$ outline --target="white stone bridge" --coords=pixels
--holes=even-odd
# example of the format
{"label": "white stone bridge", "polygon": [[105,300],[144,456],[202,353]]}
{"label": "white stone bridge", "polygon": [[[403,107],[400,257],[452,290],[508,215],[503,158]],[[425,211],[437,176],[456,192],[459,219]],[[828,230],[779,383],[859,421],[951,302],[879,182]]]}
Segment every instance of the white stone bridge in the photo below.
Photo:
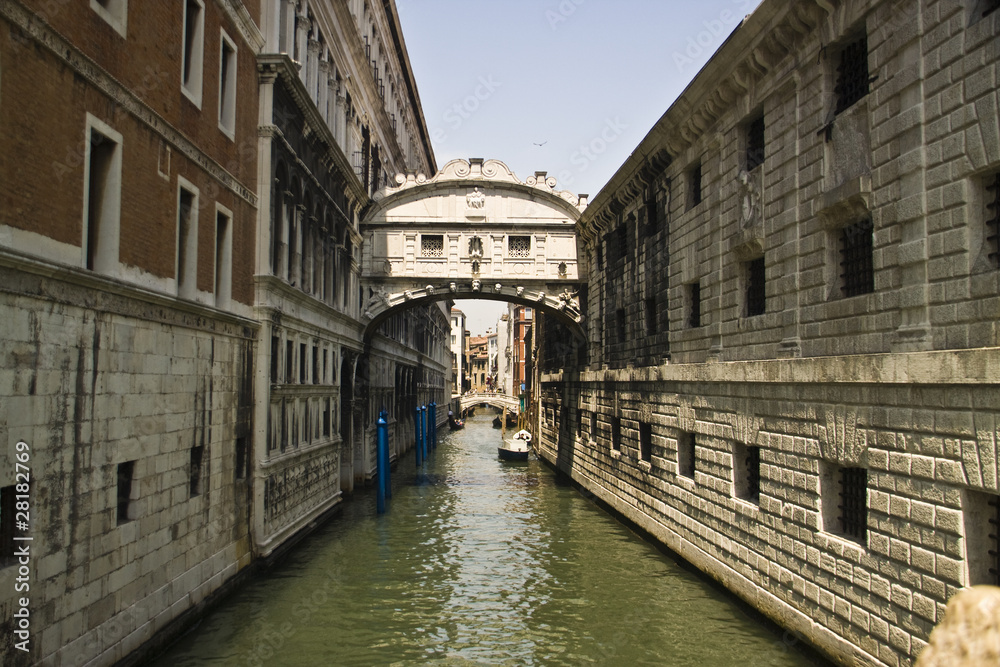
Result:
{"label": "white stone bridge", "polygon": [[459,402],[460,410],[464,410],[470,407],[485,404],[511,412],[517,413],[519,409],[519,398],[510,396],[504,394],[470,393],[461,396]]}
{"label": "white stone bridge", "polygon": [[398,186],[377,193],[359,228],[364,238],[362,262],[363,320],[366,324],[365,339],[369,339],[380,324],[396,310],[434,301],[469,298],[505,301],[530,306],[555,315],[579,338],[585,341],[578,292],[582,280],[577,251],[576,222],[586,206],[586,197],[555,190],[556,181],[541,171],[521,182],[502,161],[475,159],[450,161],[433,178],[411,174],[397,176]]}

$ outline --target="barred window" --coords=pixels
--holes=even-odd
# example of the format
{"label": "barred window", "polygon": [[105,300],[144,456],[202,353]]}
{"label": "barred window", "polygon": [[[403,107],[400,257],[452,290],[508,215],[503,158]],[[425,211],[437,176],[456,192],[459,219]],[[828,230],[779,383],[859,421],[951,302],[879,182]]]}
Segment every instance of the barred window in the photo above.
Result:
{"label": "barred window", "polygon": [[611,417],[611,446],[613,451],[621,451],[621,419],[618,417]]}
{"label": "barred window", "polygon": [[16,491],[15,484],[0,488],[0,569],[14,563],[15,543],[14,539],[15,535]]}
{"label": "barred window", "polygon": [[616,310],[616,319],[618,342],[621,343],[627,341],[627,329],[626,310],[621,308]]}
{"label": "barred window", "polygon": [[846,467],[840,469],[840,488],[839,521],[841,533],[863,544],[866,542],[867,530],[867,485],[868,477],[867,469],[863,468]]}
{"label": "barred window", "polygon": [[645,203],[646,228],[647,234],[654,234],[659,230],[660,224],[658,212],[658,205],[656,197],[654,193],[650,193]]}
{"label": "barred window", "polygon": [[869,80],[867,36],[862,37],[846,45],[841,52],[837,73],[836,85],[834,91],[837,99],[835,113],[838,114],[846,110],[869,93]]}
{"label": "barred window", "polygon": [[734,477],[734,495],[738,498],[744,499],[755,503],[759,503],[760,485],[760,448],[755,446],[746,446],[739,443],[734,443],[733,459]]}
{"label": "barred window", "polygon": [[764,258],[760,257],[746,263],[746,293],[747,317],[763,314],[765,311],[766,300],[765,293],[765,265]]}
{"label": "barred window", "polygon": [[136,461],[130,461],[119,463],[117,467],[117,523],[120,525],[129,521],[135,518],[132,511],[132,501],[134,500],[132,491],[133,487],[134,465]]}
{"label": "barred window", "polygon": [[967,490],[963,502],[963,512],[966,548],[966,559],[968,566],[968,578],[967,585],[1000,585],[1000,496],[979,491]]}
{"label": "barred window", "polygon": [[646,332],[650,336],[657,334],[657,310],[655,298],[647,298],[645,301],[645,316]]}
{"label": "barred window", "polygon": [[700,295],[700,283],[696,282],[688,285],[688,293],[689,309],[688,324],[690,328],[696,328],[701,326],[700,307],[701,298]]}
{"label": "barred window", "polygon": [[1000,171],[987,181],[986,187],[987,195],[987,218],[986,222],[987,236],[987,241],[989,248],[989,257],[996,265],[1000,266]]}
{"label": "barred window", "polygon": [[531,236],[508,236],[508,249],[510,257],[521,258],[526,258],[530,257],[531,247]]}
{"label": "barred window", "polygon": [[842,229],[840,236],[841,275],[841,289],[844,297],[849,297],[874,292],[873,251],[873,226],[870,219],[866,219]]}
{"label": "barred window", "polygon": [[438,258],[443,256],[443,235],[431,235],[423,234],[421,237],[421,256],[424,257]]}
{"label": "barred window", "polygon": [[748,124],[746,130],[746,170],[751,171],[764,162],[765,154],[764,131],[764,118],[762,114]]}

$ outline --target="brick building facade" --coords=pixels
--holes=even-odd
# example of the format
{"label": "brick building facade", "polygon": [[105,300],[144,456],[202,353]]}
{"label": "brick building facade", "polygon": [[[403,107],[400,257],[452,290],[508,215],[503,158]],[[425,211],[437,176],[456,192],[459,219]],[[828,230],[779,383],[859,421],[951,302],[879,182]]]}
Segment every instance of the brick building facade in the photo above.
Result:
{"label": "brick building facade", "polygon": [[998,44],[1000,13],[991,2],[926,1],[765,2],[738,28],[674,103],[580,218],[581,254],[590,261],[586,297],[590,346],[580,351],[545,320],[539,425],[542,454],[605,502],[745,599],[845,664],[911,665],[954,591],[975,583],[998,583],[998,495],[998,336],[1000,329]]}

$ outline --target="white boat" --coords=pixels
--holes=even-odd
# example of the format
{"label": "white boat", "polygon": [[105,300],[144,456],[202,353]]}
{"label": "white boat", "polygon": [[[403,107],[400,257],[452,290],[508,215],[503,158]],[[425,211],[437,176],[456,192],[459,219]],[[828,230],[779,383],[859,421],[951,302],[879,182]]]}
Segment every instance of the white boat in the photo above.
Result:
{"label": "white boat", "polygon": [[499,458],[506,460],[527,460],[530,450],[530,444],[532,437],[528,431],[522,429],[516,433],[509,439],[505,439],[502,446],[498,447]]}

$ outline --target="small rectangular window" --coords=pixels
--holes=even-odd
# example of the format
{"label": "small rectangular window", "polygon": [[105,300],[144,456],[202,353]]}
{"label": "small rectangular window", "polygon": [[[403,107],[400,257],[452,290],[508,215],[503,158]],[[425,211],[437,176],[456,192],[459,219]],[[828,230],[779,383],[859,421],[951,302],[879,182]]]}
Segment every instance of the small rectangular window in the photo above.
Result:
{"label": "small rectangular window", "polygon": [[733,451],[734,495],[738,498],[744,499],[759,504],[760,484],[760,448],[755,446],[746,446],[738,443],[734,443]]}
{"label": "small rectangular window", "polygon": [[14,538],[16,523],[15,519],[16,507],[16,484],[0,488],[0,569],[12,564],[16,561],[14,557],[16,546]]}
{"label": "small rectangular window", "polygon": [[134,502],[137,498],[133,497],[133,482],[135,461],[130,461],[119,463],[117,467],[117,523],[120,525],[136,518],[134,511]]}
{"label": "small rectangular window", "polygon": [[685,431],[680,433],[677,441],[678,451],[677,456],[678,474],[682,476],[694,479],[696,466],[696,438],[694,433]]}
{"label": "small rectangular window", "polygon": [[611,429],[611,447],[613,451],[621,452],[621,419],[618,417],[612,417],[610,421]]}
{"label": "small rectangular window", "polygon": [[190,480],[190,497],[194,497],[202,493],[202,462],[204,450],[204,446],[195,446],[190,449],[190,466],[189,470]]}
{"label": "small rectangular window", "polygon": [[604,242],[598,242],[595,250],[597,267],[600,271],[604,269]]}
{"label": "small rectangular window", "polygon": [[687,204],[686,209],[690,210],[702,202],[702,166],[700,162],[696,162],[687,172]]}
{"label": "small rectangular window", "polygon": [[643,422],[639,422],[639,449],[640,459],[647,462],[651,461],[652,445],[652,431],[651,424]]}
{"label": "small rectangular window", "polygon": [[660,228],[660,223],[657,199],[655,193],[650,193],[646,200],[644,205],[646,221],[646,231],[649,236],[658,232]]}
{"label": "small rectangular window", "polygon": [[216,307],[223,308],[229,306],[231,297],[232,273],[232,226],[231,222],[232,216],[228,210],[218,207],[216,212],[215,263],[215,286],[214,291]]}
{"label": "small rectangular window", "polygon": [[844,297],[849,297],[874,292],[873,251],[873,225],[869,218],[842,229],[840,234],[841,280],[841,290]]}
{"label": "small rectangular window", "polygon": [[285,375],[285,382],[291,384],[294,380],[295,371],[294,360],[294,345],[293,341],[289,340],[286,343]]}
{"label": "small rectangular window", "polygon": [[443,235],[437,235],[421,234],[421,256],[427,258],[438,258],[443,257]]}
{"label": "small rectangular window", "polygon": [[248,476],[249,462],[248,439],[246,437],[236,438],[235,449],[235,479],[246,479]]}
{"label": "small rectangular window", "polygon": [[760,315],[765,313],[766,300],[765,285],[765,264],[763,256],[745,263],[746,277],[746,311],[748,317]]}
{"label": "small rectangular window", "polygon": [[223,30],[220,41],[219,110],[219,127],[229,138],[234,138],[235,134],[236,110],[236,91],[237,49],[235,44]]}
{"label": "small rectangular window", "polygon": [[646,332],[647,336],[654,336],[657,332],[657,315],[656,298],[645,298],[644,305]]}
{"label": "small rectangular window", "polygon": [[324,348],[323,353],[322,378],[324,383],[328,383],[328,369],[329,351]]}
{"label": "small rectangular window", "polygon": [[616,328],[618,339],[618,343],[626,342],[628,338],[627,333],[627,326],[626,313],[625,309],[620,308],[616,310]]}
{"label": "small rectangular window", "polygon": [[114,275],[118,269],[122,175],[122,136],[103,123],[88,114],[87,123],[87,151],[84,217],[85,241],[85,266],[89,270]]}
{"label": "small rectangular window", "polygon": [[531,251],[531,236],[508,236],[508,253],[511,258],[529,258]]}
{"label": "small rectangular window", "polygon": [[201,108],[202,94],[202,80],[204,37],[204,5],[202,0],[184,0],[184,7],[182,70],[182,91],[197,107]]}
{"label": "small rectangular window", "polygon": [[690,328],[696,328],[701,326],[701,309],[700,282],[695,282],[688,285],[688,324]]}
{"label": "small rectangular window", "polygon": [[765,143],[764,139],[765,133],[764,118],[762,114],[749,123],[746,127],[746,153],[745,157],[746,171],[751,171],[759,165],[763,164],[765,157]]}
{"label": "small rectangular window", "polygon": [[616,248],[617,249],[616,258],[620,260],[628,257],[629,251],[629,245],[628,220],[624,220],[617,228],[615,232]]}
{"label": "small rectangular window", "polygon": [[835,114],[839,114],[852,106],[867,95],[869,91],[869,78],[867,36],[865,35],[844,46],[840,53],[839,63],[837,67],[835,88],[836,102]]}
{"label": "small rectangular window", "polygon": [[190,185],[186,180],[179,177],[179,187],[177,221],[177,252],[176,271],[178,296],[190,299],[196,295],[197,289],[198,195],[197,189]]}

